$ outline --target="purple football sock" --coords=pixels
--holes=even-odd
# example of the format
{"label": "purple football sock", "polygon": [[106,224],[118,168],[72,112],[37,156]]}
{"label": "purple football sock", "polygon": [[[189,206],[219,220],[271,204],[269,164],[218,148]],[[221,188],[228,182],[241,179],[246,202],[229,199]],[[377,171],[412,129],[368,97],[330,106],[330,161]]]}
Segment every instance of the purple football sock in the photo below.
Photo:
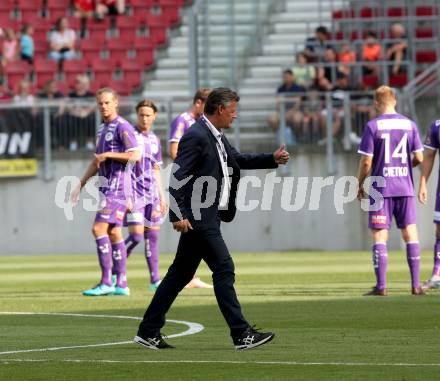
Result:
{"label": "purple football sock", "polygon": [[116,286],[122,288],[127,287],[126,268],[126,264],[127,254],[124,240],[113,244],[112,245],[113,268],[113,272],[117,275]]}
{"label": "purple football sock", "polygon": [[111,243],[108,235],[107,235],[96,238],[97,251],[100,265],[102,273],[101,280],[101,284],[104,284],[110,286],[112,285],[111,274],[112,276],[112,262],[111,247]]}
{"label": "purple football sock", "polygon": [[376,278],[376,288],[381,290],[386,288],[386,276],[387,272],[388,258],[387,247],[385,243],[377,243],[373,245],[373,264],[375,272]]}
{"label": "purple football sock", "polygon": [[419,242],[410,242],[406,244],[407,259],[410,271],[412,287],[415,288],[420,287],[420,247]]}
{"label": "purple football sock", "polygon": [[432,276],[440,276],[440,238],[436,238],[436,242],[434,246],[434,264],[432,274]]}
{"label": "purple football sock", "polygon": [[125,239],[125,243],[127,254],[127,258],[129,257],[132,251],[143,239],[143,235],[138,233],[129,233],[129,236]]}
{"label": "purple football sock", "polygon": [[154,283],[160,280],[159,271],[158,264],[159,266],[159,257],[158,244],[159,230],[146,230],[144,234],[145,240],[145,255],[147,263],[149,268],[150,274],[150,283]]}

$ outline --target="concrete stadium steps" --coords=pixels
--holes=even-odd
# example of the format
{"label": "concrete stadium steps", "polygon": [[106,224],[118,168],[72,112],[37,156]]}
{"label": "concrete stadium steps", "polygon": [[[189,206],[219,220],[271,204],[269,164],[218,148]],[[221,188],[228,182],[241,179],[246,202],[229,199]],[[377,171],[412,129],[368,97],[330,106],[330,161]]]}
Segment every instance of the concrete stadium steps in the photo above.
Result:
{"label": "concrete stadium steps", "polygon": [[[295,59],[295,46],[302,48],[307,37],[312,36],[316,27],[321,24],[329,26],[331,21],[331,10],[340,8],[343,4],[343,0],[284,0],[284,9],[269,8],[270,0],[261,0],[261,14],[265,14],[260,45],[259,54],[250,54],[250,42],[254,40],[255,22],[253,10],[254,0],[234,0],[235,13],[234,22],[237,65],[248,67],[243,78],[238,78],[239,82],[238,90],[241,97],[240,106],[240,131],[243,137],[241,144],[242,149],[277,145],[275,136],[267,124],[267,118],[275,111],[275,93],[281,79],[282,69],[293,66]],[[155,96],[175,97],[180,95],[189,101],[177,101],[173,104],[172,111],[173,117],[190,106],[189,64],[188,35],[189,35],[188,14],[184,13],[179,29],[174,31],[169,45],[157,61],[155,69],[145,87],[144,96],[154,99]],[[227,11],[228,2],[211,2],[211,11],[208,18],[209,28],[209,42],[204,35],[204,21],[201,17],[198,28],[199,36],[199,72],[200,84],[204,86],[204,48],[206,43],[210,43],[210,67],[211,87],[228,85],[230,61],[229,55],[229,15]],[[169,127],[167,111],[161,111],[155,123],[156,129],[166,141]],[[234,136],[232,131],[228,136],[234,142]]]}
{"label": "concrete stadium steps", "polygon": [[[261,47],[261,54],[249,57],[247,62],[248,69],[246,75],[240,82],[239,90],[242,100],[255,94],[262,94],[273,95],[273,100],[263,100],[259,105],[258,117],[251,114],[241,116],[240,121],[246,125],[249,119],[254,121],[254,130],[258,132],[258,126],[261,132],[266,133],[268,129],[267,118],[275,109],[275,97],[276,89],[280,85],[282,70],[292,66],[295,62],[295,48],[302,48],[306,38],[314,35],[314,29],[321,24],[330,26],[333,9],[340,8],[343,4],[343,0],[326,1],[314,0],[303,1],[295,0],[286,0],[284,9],[274,12],[269,18],[268,33],[264,36]],[[322,21],[318,20],[321,15]]]}
{"label": "concrete stadium steps", "polygon": [[[202,87],[204,75],[203,67],[205,60],[203,49],[208,42],[210,47],[210,86],[226,85],[225,80],[229,78],[228,70],[231,61],[228,57],[230,53],[229,40],[229,14],[228,10],[229,2],[209,2],[209,13],[206,21],[203,14],[200,9],[198,30],[200,79]],[[151,92],[163,94],[167,92],[180,94],[186,90],[186,96],[190,93],[189,74],[189,44],[188,40],[189,30],[189,16],[187,10],[183,13],[182,22],[178,30],[173,31],[169,46],[162,52],[161,57],[157,60],[155,69],[152,73],[151,78],[145,85],[145,95]],[[240,63],[248,53],[251,39],[253,40],[255,32],[255,13],[254,8],[256,4],[254,0],[234,0],[235,55]],[[273,0],[260,0],[260,14],[267,16],[267,11]],[[207,21],[209,26],[209,37],[207,41],[204,26]]]}

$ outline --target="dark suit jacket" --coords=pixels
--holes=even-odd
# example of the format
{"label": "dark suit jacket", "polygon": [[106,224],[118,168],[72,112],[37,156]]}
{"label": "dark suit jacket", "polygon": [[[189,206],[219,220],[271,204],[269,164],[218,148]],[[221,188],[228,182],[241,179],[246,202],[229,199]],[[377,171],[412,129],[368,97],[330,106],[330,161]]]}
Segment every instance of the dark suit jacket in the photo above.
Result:
{"label": "dark suit jacket", "polygon": [[170,180],[170,221],[174,222],[184,219],[188,219],[193,227],[198,227],[218,225],[220,219],[226,222],[232,221],[236,212],[235,200],[240,176],[240,169],[254,169],[277,168],[276,164],[272,154],[246,154],[240,153],[232,147],[224,136],[223,141],[227,155],[227,163],[230,173],[231,186],[227,209],[222,210],[218,209],[222,183],[223,175],[215,137],[201,118],[184,134],[178,145],[178,150]]}

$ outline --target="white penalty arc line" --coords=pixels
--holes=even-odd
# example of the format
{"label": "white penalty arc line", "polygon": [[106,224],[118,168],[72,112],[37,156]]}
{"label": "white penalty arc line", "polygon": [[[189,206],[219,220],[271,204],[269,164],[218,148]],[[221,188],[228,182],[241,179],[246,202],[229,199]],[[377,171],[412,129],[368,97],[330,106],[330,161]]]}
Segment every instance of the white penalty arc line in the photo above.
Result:
{"label": "white penalty arc line", "polygon": [[250,361],[206,360],[107,360],[103,359],[99,360],[69,359],[0,359],[0,363],[6,364],[11,363],[41,363],[45,362],[60,363],[85,363],[108,364],[192,364],[218,364],[241,365],[274,365],[297,366],[329,366],[352,367],[440,367],[440,364],[430,363],[393,363],[343,362],[310,362],[288,361]]}
{"label": "white penalty arc line", "polygon": [[[125,319],[132,320],[143,320],[138,317],[114,315],[83,314],[72,313],[30,312],[0,312],[0,315],[19,315],[32,316],[36,315],[45,316],[61,316],[76,317],[99,318]],[[0,355],[5,355],[23,353],[37,352],[56,351],[60,350],[84,348],[100,347],[130,344],[134,342],[131,340],[127,341],[93,344],[69,346],[43,348],[23,350],[5,351],[0,353]],[[171,320],[167,319],[166,322],[169,323],[182,324],[188,326],[188,329],[179,333],[167,335],[167,338],[173,338],[195,334],[201,332],[204,328],[204,326],[198,323],[176,320]]]}

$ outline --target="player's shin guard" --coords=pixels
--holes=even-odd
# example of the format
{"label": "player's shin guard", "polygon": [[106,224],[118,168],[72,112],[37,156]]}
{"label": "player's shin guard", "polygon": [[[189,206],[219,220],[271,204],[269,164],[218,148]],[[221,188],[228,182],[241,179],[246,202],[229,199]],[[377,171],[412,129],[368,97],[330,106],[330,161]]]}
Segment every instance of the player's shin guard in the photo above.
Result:
{"label": "player's shin guard", "polygon": [[372,250],[373,254],[372,258],[376,277],[376,288],[380,290],[386,289],[386,278],[387,272],[388,258],[387,247],[385,243],[375,243]]}
{"label": "player's shin guard", "polygon": [[150,274],[150,283],[154,283],[160,280],[158,265],[159,265],[159,255],[158,244],[159,230],[146,230],[144,234],[145,240],[145,255],[147,263],[149,268]]}
{"label": "player's shin guard", "polygon": [[436,242],[434,246],[434,263],[433,267],[432,276],[440,276],[440,238],[436,238]]}
{"label": "player's shin guard", "polygon": [[112,278],[111,280],[112,272],[112,252],[111,254],[112,246],[108,234],[100,237],[96,238],[97,251],[102,274],[101,280],[101,284],[104,284],[108,286],[112,286]]}
{"label": "player's shin guard", "polygon": [[127,259],[128,258],[135,247],[142,241],[143,237],[143,235],[138,233],[130,233],[128,237],[125,239],[125,243],[127,255]]}
{"label": "player's shin guard", "polygon": [[412,283],[412,288],[418,288],[420,285],[420,246],[418,240],[413,242],[408,242],[406,246],[407,258],[408,263],[410,271]]}
{"label": "player's shin guard", "polygon": [[113,272],[117,275],[116,286],[122,288],[127,287],[126,268],[126,264],[127,254],[124,240],[113,244],[112,245],[113,268]]}

